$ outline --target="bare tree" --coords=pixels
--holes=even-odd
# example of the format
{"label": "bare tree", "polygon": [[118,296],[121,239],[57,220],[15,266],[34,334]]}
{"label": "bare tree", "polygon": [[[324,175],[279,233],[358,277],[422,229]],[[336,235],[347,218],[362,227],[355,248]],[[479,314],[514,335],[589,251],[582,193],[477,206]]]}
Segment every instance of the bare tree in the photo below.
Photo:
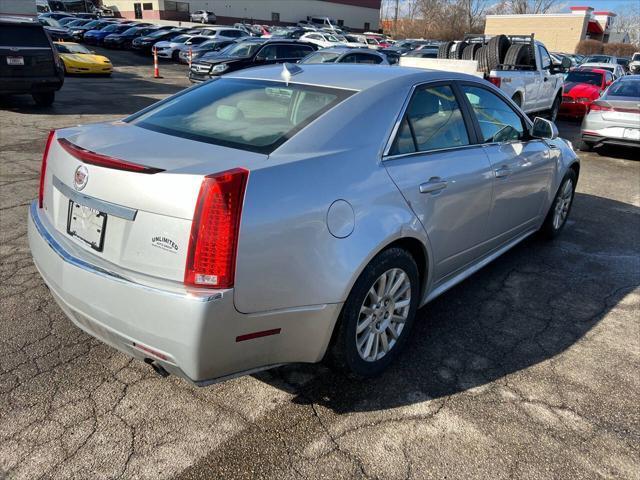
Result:
{"label": "bare tree", "polygon": [[466,25],[468,32],[474,32],[479,26],[484,24],[485,15],[489,4],[489,0],[458,0],[458,8],[465,14],[467,20]]}
{"label": "bare tree", "polygon": [[555,10],[558,6],[558,0],[500,0],[492,6],[491,11],[496,14],[536,14],[549,13]]}
{"label": "bare tree", "polygon": [[626,4],[622,9],[618,10],[613,29],[618,32],[626,32],[629,34],[630,42],[636,45],[640,45],[640,5],[634,2]]}

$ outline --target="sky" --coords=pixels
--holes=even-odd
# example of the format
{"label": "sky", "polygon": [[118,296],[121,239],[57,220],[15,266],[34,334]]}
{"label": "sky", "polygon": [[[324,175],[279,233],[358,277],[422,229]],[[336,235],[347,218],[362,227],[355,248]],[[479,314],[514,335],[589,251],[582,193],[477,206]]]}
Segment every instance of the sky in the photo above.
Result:
{"label": "sky", "polygon": [[[578,6],[592,6],[596,11],[601,10],[606,10],[613,11],[620,10],[627,7],[640,5],[640,0],[559,0],[558,2],[559,6],[565,6],[566,11],[569,11],[568,7],[573,5]],[[386,4],[395,4],[395,0],[383,0],[383,8],[387,6]],[[407,0],[400,0],[401,5]]]}

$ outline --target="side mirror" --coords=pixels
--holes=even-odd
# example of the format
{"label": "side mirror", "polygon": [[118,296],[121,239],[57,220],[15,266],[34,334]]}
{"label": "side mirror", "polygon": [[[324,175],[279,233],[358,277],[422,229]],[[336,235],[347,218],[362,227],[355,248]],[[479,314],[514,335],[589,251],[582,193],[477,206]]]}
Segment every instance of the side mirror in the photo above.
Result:
{"label": "side mirror", "polygon": [[562,68],[567,69],[571,67],[571,60],[567,57],[563,57],[561,63]]}
{"label": "side mirror", "polygon": [[537,138],[551,140],[557,138],[559,134],[558,130],[555,124],[549,120],[539,117],[534,118],[534,124],[532,129],[531,134],[534,138]]}

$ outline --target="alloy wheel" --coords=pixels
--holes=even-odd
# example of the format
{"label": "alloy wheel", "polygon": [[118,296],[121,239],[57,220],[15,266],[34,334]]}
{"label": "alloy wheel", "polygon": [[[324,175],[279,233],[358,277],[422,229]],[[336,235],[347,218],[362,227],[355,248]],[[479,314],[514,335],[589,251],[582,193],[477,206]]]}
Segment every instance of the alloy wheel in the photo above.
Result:
{"label": "alloy wheel", "polygon": [[366,295],[360,310],[356,328],[356,348],[361,358],[366,361],[373,362],[382,358],[395,346],[403,330],[409,314],[411,303],[411,282],[409,277],[402,269],[394,268],[382,274],[373,284]]}
{"label": "alloy wheel", "polygon": [[556,230],[560,229],[566,220],[573,196],[573,183],[571,179],[568,179],[564,184],[556,203],[553,220],[553,226]]}

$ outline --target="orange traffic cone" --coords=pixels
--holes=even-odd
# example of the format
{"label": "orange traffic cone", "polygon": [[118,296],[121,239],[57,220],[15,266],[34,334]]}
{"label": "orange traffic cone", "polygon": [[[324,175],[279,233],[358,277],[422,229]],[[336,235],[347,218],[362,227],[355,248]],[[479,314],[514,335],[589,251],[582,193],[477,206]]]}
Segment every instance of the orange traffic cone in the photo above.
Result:
{"label": "orange traffic cone", "polygon": [[154,67],[154,78],[158,79],[161,78],[159,71],[158,59],[156,47],[154,45],[153,49]]}

